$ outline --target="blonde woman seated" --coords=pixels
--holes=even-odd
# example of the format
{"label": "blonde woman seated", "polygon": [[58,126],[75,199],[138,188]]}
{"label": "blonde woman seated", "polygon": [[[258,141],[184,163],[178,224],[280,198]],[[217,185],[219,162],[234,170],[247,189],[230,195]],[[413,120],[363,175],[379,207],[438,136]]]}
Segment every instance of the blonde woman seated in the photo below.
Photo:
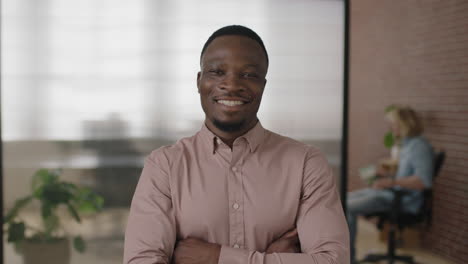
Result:
{"label": "blonde woman seated", "polygon": [[402,107],[396,106],[387,112],[386,118],[389,122],[392,131],[400,148],[396,172],[392,173],[387,166],[380,165],[377,171],[377,178],[372,185],[372,187],[348,193],[347,209],[351,243],[351,263],[355,263],[355,243],[357,231],[357,216],[390,210],[394,194],[386,188],[397,186],[409,191],[410,195],[405,195],[402,201],[403,209],[410,213],[416,213],[423,202],[423,189],[431,187],[433,174],[433,151],[429,142],[422,136],[423,128],[422,124],[415,111],[408,107]]}

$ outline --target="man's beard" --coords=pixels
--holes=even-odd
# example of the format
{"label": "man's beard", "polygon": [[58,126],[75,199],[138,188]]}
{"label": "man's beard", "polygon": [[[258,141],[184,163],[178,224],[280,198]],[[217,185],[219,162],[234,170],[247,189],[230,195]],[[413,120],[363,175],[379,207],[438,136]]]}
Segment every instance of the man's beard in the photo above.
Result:
{"label": "man's beard", "polygon": [[234,123],[222,122],[216,119],[213,119],[213,123],[216,127],[222,131],[227,132],[235,132],[241,130],[244,125],[245,121],[246,120],[242,120]]}

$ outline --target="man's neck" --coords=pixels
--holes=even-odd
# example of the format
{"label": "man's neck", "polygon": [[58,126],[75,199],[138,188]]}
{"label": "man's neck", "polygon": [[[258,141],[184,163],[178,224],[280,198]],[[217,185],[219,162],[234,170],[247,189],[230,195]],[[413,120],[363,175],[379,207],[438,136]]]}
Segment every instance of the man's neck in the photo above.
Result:
{"label": "man's neck", "polygon": [[205,123],[208,129],[214,134],[218,137],[227,145],[232,149],[233,144],[236,139],[241,136],[245,134],[253,128],[258,123],[258,119],[255,119],[255,121],[251,123],[236,131],[224,131],[218,128],[211,122],[205,120]]}

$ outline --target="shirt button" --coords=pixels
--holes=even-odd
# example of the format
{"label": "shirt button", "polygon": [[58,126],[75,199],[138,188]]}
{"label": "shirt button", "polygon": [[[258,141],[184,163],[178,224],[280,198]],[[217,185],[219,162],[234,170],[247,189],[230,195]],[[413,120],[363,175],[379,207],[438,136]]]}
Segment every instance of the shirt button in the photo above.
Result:
{"label": "shirt button", "polygon": [[232,170],[233,172],[237,172],[237,167],[233,167]]}
{"label": "shirt button", "polygon": [[235,245],[233,247],[237,249],[238,248],[239,248],[241,247],[237,244],[233,244]]}
{"label": "shirt button", "polygon": [[237,210],[239,208],[239,204],[238,203],[234,203],[233,206],[233,208]]}

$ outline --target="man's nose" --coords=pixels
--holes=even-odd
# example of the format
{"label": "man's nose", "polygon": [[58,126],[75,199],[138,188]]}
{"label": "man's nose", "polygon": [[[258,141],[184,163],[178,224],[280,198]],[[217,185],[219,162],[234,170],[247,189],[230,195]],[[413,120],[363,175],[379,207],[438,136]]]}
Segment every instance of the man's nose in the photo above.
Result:
{"label": "man's nose", "polygon": [[240,77],[235,74],[226,74],[222,80],[219,85],[219,88],[222,90],[239,91],[239,90],[243,91],[245,89],[242,84],[240,80]]}

